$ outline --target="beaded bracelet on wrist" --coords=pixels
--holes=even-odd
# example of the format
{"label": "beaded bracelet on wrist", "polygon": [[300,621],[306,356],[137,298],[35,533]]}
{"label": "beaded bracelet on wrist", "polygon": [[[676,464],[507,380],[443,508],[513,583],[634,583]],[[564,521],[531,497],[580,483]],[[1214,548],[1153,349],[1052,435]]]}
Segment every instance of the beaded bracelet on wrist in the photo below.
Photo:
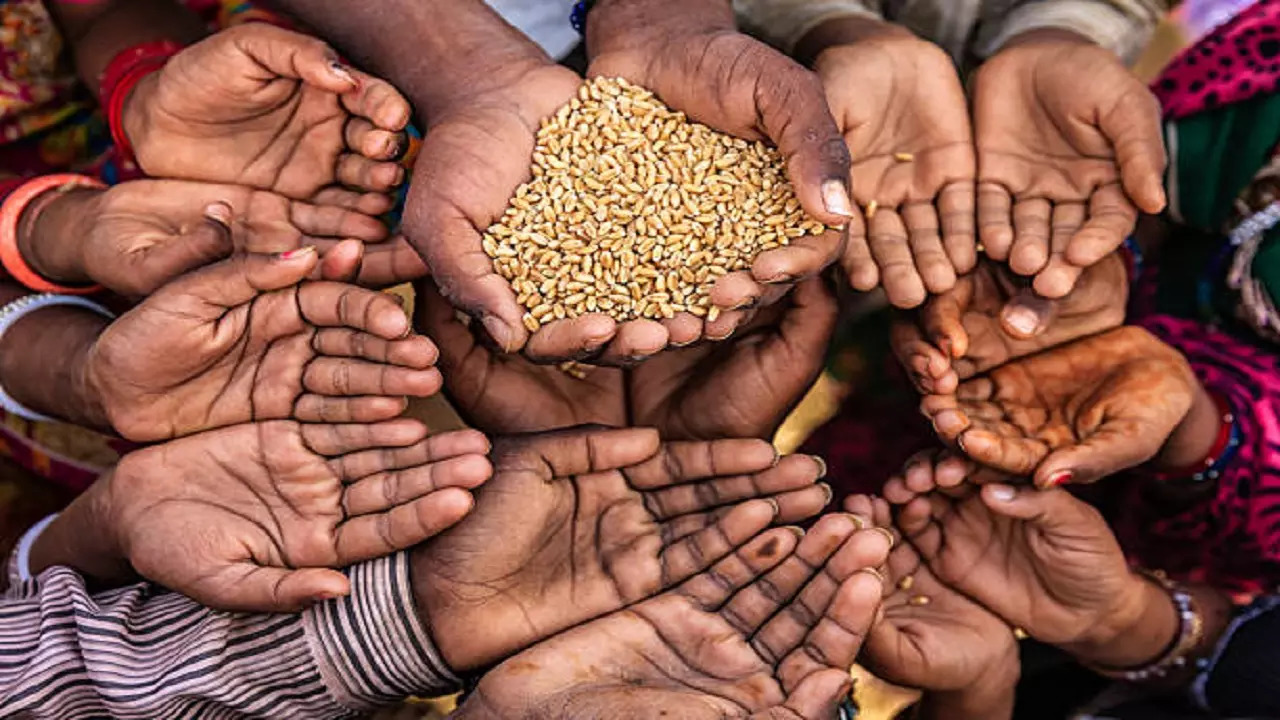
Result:
{"label": "beaded bracelet on wrist", "polygon": [[1216,481],[1226,469],[1234,458],[1243,440],[1243,436],[1230,403],[1217,392],[1209,392],[1219,414],[1220,422],[1218,433],[1213,445],[1203,459],[1192,464],[1181,468],[1155,473],[1155,479],[1166,482],[1178,481],[1196,484]]}
{"label": "beaded bracelet on wrist", "polygon": [[581,35],[585,35],[586,22],[588,14],[598,0],[580,0],[574,4],[570,14],[570,22],[575,31]]}
{"label": "beaded bracelet on wrist", "polygon": [[[1161,587],[1167,593],[1175,608],[1179,624],[1177,634],[1167,649],[1151,663],[1135,668],[1113,668],[1095,665],[1088,666],[1092,671],[1109,678],[1134,683],[1163,679],[1170,674],[1187,668],[1192,662],[1192,654],[1204,640],[1205,625],[1203,617],[1192,595],[1161,572],[1142,571],[1144,576]],[[1205,661],[1196,660],[1197,666]]]}

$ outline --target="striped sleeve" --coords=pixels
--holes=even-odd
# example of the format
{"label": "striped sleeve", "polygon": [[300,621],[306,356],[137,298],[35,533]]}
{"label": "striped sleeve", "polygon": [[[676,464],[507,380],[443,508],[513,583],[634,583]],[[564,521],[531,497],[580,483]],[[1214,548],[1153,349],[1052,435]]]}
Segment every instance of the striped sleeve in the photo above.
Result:
{"label": "striped sleeve", "polygon": [[91,595],[78,575],[68,568],[52,568],[39,577],[11,589],[0,605],[0,718],[17,716],[63,720],[107,716],[126,719],[278,717],[348,718],[416,692],[444,692],[457,680],[444,668],[416,614],[410,586],[408,555],[400,554],[349,568],[353,594],[297,614],[242,614],[210,610],[184,597],[144,583]]}

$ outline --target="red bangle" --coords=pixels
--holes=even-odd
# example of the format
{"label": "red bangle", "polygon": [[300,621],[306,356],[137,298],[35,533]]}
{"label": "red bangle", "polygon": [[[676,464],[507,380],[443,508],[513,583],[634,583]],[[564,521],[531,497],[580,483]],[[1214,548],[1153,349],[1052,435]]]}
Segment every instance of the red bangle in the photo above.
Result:
{"label": "red bangle", "polygon": [[111,135],[121,161],[132,160],[133,156],[131,145],[123,127],[123,113],[125,103],[134,87],[146,76],[162,68],[171,57],[184,49],[178,43],[166,40],[143,43],[127,48],[116,54],[104,70],[100,80],[100,104],[106,114]]}
{"label": "red bangle", "polygon": [[1214,443],[1203,459],[1183,467],[1155,473],[1155,478],[1162,481],[1189,478],[1200,479],[1200,475],[1216,465],[1231,445],[1235,420],[1234,412],[1227,400],[1217,393],[1210,391],[1210,396],[1213,401],[1221,419],[1217,435]]}
{"label": "red bangle", "polygon": [[0,203],[0,263],[12,278],[34,292],[82,295],[95,293],[101,290],[101,286],[75,287],[58,285],[42,277],[30,267],[22,256],[18,243],[21,219],[30,206],[34,211],[28,219],[33,224],[36,215],[59,194],[76,187],[103,188],[104,184],[94,178],[75,174],[53,174],[32,178],[16,188]]}

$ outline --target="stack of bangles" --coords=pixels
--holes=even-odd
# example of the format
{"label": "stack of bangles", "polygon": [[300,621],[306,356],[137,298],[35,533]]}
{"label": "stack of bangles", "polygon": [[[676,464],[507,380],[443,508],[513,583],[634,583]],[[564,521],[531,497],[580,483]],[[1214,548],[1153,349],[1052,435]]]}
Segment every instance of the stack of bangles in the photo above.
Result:
{"label": "stack of bangles", "polygon": [[1165,651],[1153,661],[1141,667],[1124,669],[1090,665],[1089,669],[1105,677],[1132,683],[1140,683],[1164,679],[1173,673],[1180,672],[1193,665],[1199,670],[1208,664],[1207,658],[1195,658],[1194,654],[1204,641],[1205,623],[1200,609],[1191,594],[1160,572],[1142,571],[1143,575],[1167,592],[1177,613],[1179,625],[1177,633]]}
{"label": "stack of bangles", "polygon": [[39,216],[58,197],[75,188],[102,188],[105,184],[91,177],[75,174],[52,174],[32,178],[19,185],[8,194],[0,205],[0,263],[13,279],[34,292],[80,295],[94,294],[102,289],[98,285],[77,287],[59,285],[41,276],[27,263],[22,254],[19,239],[32,231]]}
{"label": "stack of bangles", "polygon": [[135,45],[116,54],[105,68],[100,79],[100,106],[106,115],[112,138],[121,163],[131,162],[133,158],[132,148],[123,124],[123,116],[126,102],[132,91],[143,78],[163,68],[170,58],[183,49],[181,45],[168,39]]}
{"label": "stack of bangles", "polygon": [[1228,401],[1218,393],[1209,391],[1221,419],[1217,436],[1213,445],[1202,460],[1184,467],[1153,473],[1156,480],[1167,482],[1188,482],[1194,484],[1217,481],[1235,456],[1242,441],[1241,432],[1234,413]]}

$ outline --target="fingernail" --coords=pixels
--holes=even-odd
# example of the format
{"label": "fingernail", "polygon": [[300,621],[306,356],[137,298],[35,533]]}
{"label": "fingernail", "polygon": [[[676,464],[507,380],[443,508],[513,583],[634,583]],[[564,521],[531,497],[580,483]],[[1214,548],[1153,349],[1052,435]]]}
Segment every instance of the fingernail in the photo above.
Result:
{"label": "fingernail", "polygon": [[485,329],[494,341],[502,348],[504,352],[511,352],[512,334],[508,325],[499,318],[491,315],[487,315],[482,318],[482,323]]}
{"label": "fingernail", "polygon": [[791,525],[793,526],[785,526],[785,529],[789,530],[795,535],[797,539],[802,539],[805,535],[805,531],[802,527]]}
{"label": "fingernail", "polygon": [[779,515],[781,510],[779,505],[775,499],[771,498],[765,498],[765,500],[772,508],[773,512],[773,516],[776,517]]}
{"label": "fingernail", "polygon": [[869,567],[861,568],[856,572],[869,575],[873,577],[883,586],[885,583],[885,579],[882,573],[880,573],[877,569]]}
{"label": "fingernail", "polygon": [[890,550],[896,545],[896,539],[893,532],[883,527],[876,526],[868,529],[882,533],[887,540]]}
{"label": "fingernail", "polygon": [[859,515],[851,513],[844,513],[854,523],[857,530],[862,530],[870,526],[870,524],[866,519]]}
{"label": "fingernail", "polygon": [[842,217],[851,218],[853,215],[851,203],[848,193],[843,183],[837,180],[827,180],[822,187],[822,193],[825,209],[829,212]]}
{"label": "fingernail", "polygon": [[816,485],[823,491],[825,498],[823,505],[824,507],[830,504],[834,497],[834,492],[832,488],[828,483],[820,482]]}
{"label": "fingernail", "polygon": [[809,455],[813,461],[817,465],[819,469],[817,477],[821,479],[827,476],[828,472],[828,465],[822,457],[815,455]]}
{"label": "fingernail", "polygon": [[1001,502],[1011,502],[1016,496],[1016,491],[1014,488],[1006,486],[992,486],[990,493],[997,500]]}
{"label": "fingernail", "polygon": [[1007,310],[1004,314],[1004,319],[1007,324],[1019,333],[1025,336],[1031,336],[1037,331],[1039,324],[1039,315],[1030,309],[1021,307],[1015,307]]}
{"label": "fingernail", "polygon": [[1060,486],[1069,483],[1073,477],[1073,472],[1070,470],[1062,470],[1052,473],[1044,483],[1046,489]]}
{"label": "fingernail", "polygon": [[758,304],[761,298],[752,296],[729,308],[730,311],[739,310],[747,310],[755,308]]}
{"label": "fingernail", "polygon": [[278,254],[278,258],[285,261],[291,261],[305,257],[316,252],[316,246],[309,245],[284,252]]}
{"label": "fingernail", "polygon": [[393,186],[398,186],[403,184],[407,176],[406,169],[402,166],[397,166],[395,178],[393,181]]}
{"label": "fingernail", "polygon": [[329,71],[335,77],[350,84],[355,85],[356,81],[354,77],[346,66],[337,60],[332,60],[329,64]]}
{"label": "fingernail", "polygon": [[797,279],[793,274],[785,272],[780,272],[763,281],[769,284],[780,284],[793,282]]}
{"label": "fingernail", "polygon": [[232,209],[227,203],[219,201],[207,205],[204,209],[204,216],[207,218],[224,226],[230,226],[232,219]]}
{"label": "fingernail", "polygon": [[382,144],[381,153],[385,156],[394,157],[398,154],[397,152],[399,141],[395,135],[384,139]]}

